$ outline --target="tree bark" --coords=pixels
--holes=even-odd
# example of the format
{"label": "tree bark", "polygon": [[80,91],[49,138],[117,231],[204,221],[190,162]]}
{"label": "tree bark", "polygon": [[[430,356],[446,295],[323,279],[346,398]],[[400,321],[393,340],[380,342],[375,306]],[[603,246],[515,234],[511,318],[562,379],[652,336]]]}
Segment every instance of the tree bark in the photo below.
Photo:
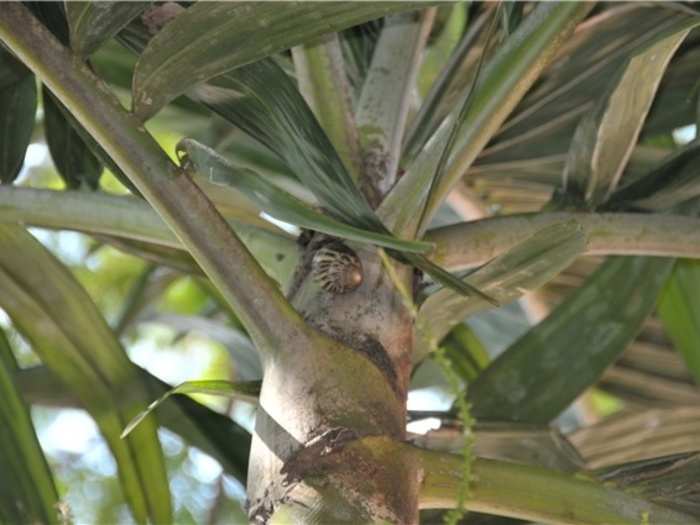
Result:
{"label": "tree bark", "polygon": [[[346,445],[364,437],[376,436],[402,442],[405,438],[406,396],[410,376],[413,345],[413,319],[375,250],[353,247],[362,264],[363,283],[349,293],[337,294],[323,290],[315,280],[311,262],[315,253],[329,240],[317,234],[307,246],[293,283],[290,299],[309,325],[328,337],[291,350],[278,352],[276,358],[266,364],[250,459],[248,486],[250,518],[257,523],[297,521],[315,523],[367,523],[381,521],[396,523],[417,523],[419,479],[417,467],[409,462],[391,461],[363,449],[338,454]],[[405,267],[397,270],[405,285],[410,284],[412,272]],[[322,463],[326,468],[319,475],[318,468]]]}

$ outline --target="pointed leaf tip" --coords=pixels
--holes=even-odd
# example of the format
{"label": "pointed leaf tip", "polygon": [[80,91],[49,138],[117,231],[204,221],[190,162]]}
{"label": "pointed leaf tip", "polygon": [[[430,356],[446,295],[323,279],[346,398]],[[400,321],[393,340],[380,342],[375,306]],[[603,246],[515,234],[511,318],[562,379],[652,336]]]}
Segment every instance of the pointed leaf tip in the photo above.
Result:
{"label": "pointed leaf tip", "polygon": [[171,396],[177,394],[200,394],[226,396],[237,398],[244,401],[251,402],[256,402],[260,391],[261,381],[236,382],[236,383],[223,380],[195,380],[181,383],[169,390],[159,398],[149,404],[147,408],[132,419],[126,426],[120,435],[121,439],[126,438],[142,421]]}

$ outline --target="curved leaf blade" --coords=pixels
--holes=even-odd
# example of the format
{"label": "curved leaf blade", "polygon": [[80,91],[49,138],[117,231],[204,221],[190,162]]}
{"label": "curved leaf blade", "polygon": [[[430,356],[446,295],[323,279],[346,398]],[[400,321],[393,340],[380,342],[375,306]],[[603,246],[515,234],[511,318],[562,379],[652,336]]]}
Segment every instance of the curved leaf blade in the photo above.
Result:
{"label": "curved leaf blade", "polygon": [[585,390],[599,379],[606,367],[614,361],[636,335],[646,317],[654,308],[659,292],[672,268],[674,259],[635,257],[616,257],[608,260],[588,278],[585,284],[558,306],[550,316],[529,331],[501,354],[469,388],[474,415],[481,419],[547,423],[553,419]]}
{"label": "curved leaf blade", "polygon": [[234,383],[224,380],[197,380],[184,382],[173,388],[167,391],[160,397],[149,405],[146,409],[131,420],[124,429],[120,436],[124,440],[139,424],[172,395],[179,394],[201,394],[223,396],[230,397],[249,402],[256,403],[260,392],[261,381],[239,382]]}
{"label": "curved leaf blade", "polygon": [[[470,21],[468,29],[452,52],[448,60],[430,86],[417,113],[407,128],[404,147],[402,154],[402,163],[408,165],[416,158],[450,112],[446,107],[452,100],[451,93],[458,88],[454,85],[460,82],[460,93],[470,79],[464,79],[464,75],[460,75],[470,51],[474,49],[476,39],[481,33],[490,15],[487,11],[475,20]],[[429,67],[430,53],[429,49],[420,73],[423,74],[423,68]],[[455,3],[454,10],[459,5]]]}
{"label": "curved leaf blade", "polygon": [[[176,396],[171,402],[160,405],[154,414],[161,425],[179,435],[191,445],[211,456],[219,462],[224,470],[244,484],[246,479],[251,438],[250,433],[225,415],[218,413],[187,396]],[[24,397],[33,405],[40,405],[84,408],[71,390],[62,383],[43,365],[19,370],[15,377]],[[159,395],[167,392],[171,386],[142,369],[138,369],[151,394]]]}
{"label": "curved leaf blade", "polygon": [[587,15],[594,5],[586,2],[540,3],[520,24],[515,32],[506,40],[486,66],[474,90],[468,112],[460,128],[447,173],[436,182],[426,207],[426,219],[430,219],[449,192],[493,136],[526,92],[534,83],[556,50],[573,31],[577,23]]}
{"label": "curved leaf blade", "polygon": [[285,72],[270,58],[245,66],[218,77],[194,90],[191,96],[262,143],[278,155],[334,218],[354,226],[380,231],[383,227],[350,175],[330,141],[301,95]]}
{"label": "curved leaf blade", "polygon": [[66,16],[69,24],[71,46],[80,56],[88,56],[94,52],[105,42],[117,34],[120,30],[149,6],[152,2],[94,1],[73,1],[65,3]]}
{"label": "curved leaf blade", "polygon": [[6,87],[17,83],[25,79],[31,73],[24,64],[19,61],[9,52],[3,49],[0,49],[0,89],[4,89]]}
{"label": "curved leaf blade", "polygon": [[570,190],[579,194],[594,207],[606,199],[616,187],[634,147],[669,61],[691,29],[687,28],[664,39],[629,59],[618,71],[605,94],[598,101],[595,107],[580,122],[573,137],[565,170],[565,185],[571,184]]}
{"label": "curved leaf blade", "polygon": [[[579,224],[574,221],[570,221],[544,228],[472,274],[467,279],[475,286],[494,297],[502,304],[506,304],[521,296],[525,292],[539,288],[569,266],[574,259],[584,251],[586,238]],[[429,352],[435,349],[440,342],[450,331],[467,317],[491,306],[480,297],[465,297],[450,290],[444,289],[433,294],[421,305],[416,322],[416,329],[419,342],[416,360],[420,360]]]}
{"label": "curved leaf blade", "polygon": [[377,213],[383,222],[397,235],[410,238],[416,238],[421,217],[415,210],[422,210],[428,196],[432,181],[452,129],[452,117],[446,119],[425,145],[405,173],[398,181],[379,206]]}
{"label": "curved leaf blade", "polygon": [[624,208],[630,204],[649,209],[667,209],[694,198],[700,195],[700,187],[697,176],[697,163],[700,156],[700,139],[696,139],[666,157],[652,169],[642,176],[614,192],[605,206],[611,209]]}
{"label": "curved leaf blade", "polygon": [[172,99],[198,84],[234,69],[327,33],[337,32],[393,12],[415,9],[420,5],[385,2],[334,2],[312,3],[299,2],[279,3],[256,2],[214,3],[202,2],[192,6],[169,23],[154,37],[145,50],[136,67],[133,83],[134,111],[143,120],[153,115]]}
{"label": "curved leaf blade", "polygon": [[103,168],[102,164],[88,147],[72,124],[64,115],[65,110],[45,86],[42,91],[45,125],[46,139],[56,170],[69,188],[80,188],[83,184],[93,189],[98,187]]}
{"label": "curved leaf blade", "polygon": [[9,184],[15,180],[21,169],[34,126],[37,101],[36,82],[34,75],[8,53],[0,48],[0,183]]}
{"label": "curved leaf blade", "polygon": [[416,241],[406,241],[382,234],[357,228],[340,222],[312,210],[302,202],[247,168],[237,168],[215,152],[191,139],[183,139],[178,146],[179,151],[186,153],[188,159],[199,173],[207,175],[212,182],[229,185],[241,191],[267,213],[280,220],[289,222],[310,229],[346,239],[378,245],[402,251],[417,252],[424,252],[432,248],[432,244]]}
{"label": "curved leaf blade", "polygon": [[421,63],[417,79],[418,90],[421,97],[425,99],[429,91],[447,66],[454,50],[459,44],[463,33],[468,22],[467,7],[464,3],[456,3],[440,7],[436,16],[440,17],[441,10],[449,13],[439,34],[425,51],[425,55]]}
{"label": "curved leaf blade", "polygon": [[666,331],[673,342],[675,347],[683,357],[689,370],[696,382],[700,385],[700,347],[698,343],[700,339],[700,265],[697,261],[682,259],[677,262],[669,279],[661,295],[658,306],[658,313]]}
{"label": "curved leaf blade", "polygon": [[60,523],[57,509],[58,495],[49,468],[38,441],[29,412],[14,378],[18,368],[8,342],[3,332],[0,329],[0,429],[0,472],[0,520],[6,523],[45,523],[53,525]]}
{"label": "curved leaf blade", "polygon": [[46,365],[80,400],[97,423],[117,462],[124,493],[138,522],[168,523],[172,520],[169,488],[155,422],[150,418],[126,441],[119,440],[119,435],[125,423],[146,406],[147,393],[136,368],[131,362],[87,294],[68,271],[41,244],[22,228],[0,224],[0,304]]}
{"label": "curved leaf blade", "polygon": [[406,261],[415,267],[421,270],[432,277],[437,282],[450,289],[455,291],[464,296],[473,296],[478,297],[494,306],[499,306],[499,302],[495,299],[479,290],[478,288],[454,275],[428,259],[425,256],[413,253],[403,253],[402,255],[393,255],[402,262]]}
{"label": "curved leaf blade", "polygon": [[312,42],[291,48],[298,88],[342,160],[353,180],[360,181],[361,162],[358,137],[352,105],[351,90],[341,46],[339,34],[330,34]]}
{"label": "curved leaf blade", "polygon": [[[532,179],[535,172],[538,179],[554,185],[559,184],[573,135],[580,120],[594,105],[596,96],[605,91],[609,83],[631,58],[663,39],[693,25],[693,16],[686,11],[671,9],[659,4],[628,4],[609,8],[587,20],[562,47],[553,61],[543,72],[542,82],[525,96],[491,142],[475,162],[474,172],[498,171],[507,167],[510,173],[517,172]],[[641,134],[666,133],[691,121],[694,110],[687,94],[695,79],[697,57],[685,53],[673,60],[666,73]]]}

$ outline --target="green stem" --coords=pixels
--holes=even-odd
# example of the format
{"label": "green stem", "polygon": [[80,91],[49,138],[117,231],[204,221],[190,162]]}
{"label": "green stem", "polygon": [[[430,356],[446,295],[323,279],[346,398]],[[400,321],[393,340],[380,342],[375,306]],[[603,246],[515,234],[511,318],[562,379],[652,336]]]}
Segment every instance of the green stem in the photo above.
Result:
{"label": "green stem", "polygon": [[99,192],[61,191],[15,187],[1,187],[0,192],[0,222],[17,222],[27,225],[55,229],[75,230],[93,234],[100,234],[141,241],[174,248],[183,248],[179,241],[153,209],[143,200],[129,196],[117,196]]}
{"label": "green stem", "polygon": [[[14,187],[0,187],[0,222],[12,222],[32,226],[54,229],[74,230],[94,235],[104,235],[170,248],[185,249],[177,238],[154,210],[144,200],[128,196],[117,196],[99,192],[60,191]],[[298,255],[298,247],[293,239],[277,228],[263,229],[231,219],[228,223],[269,274],[279,282],[286,282],[290,269]]]}
{"label": "green stem", "polygon": [[401,148],[407,120],[412,92],[414,88],[422,54],[436,14],[436,9],[432,8],[419,13],[405,13],[387,17],[372,57],[370,68],[367,74],[357,106],[357,122],[362,150],[365,182],[375,188],[381,196],[385,195],[396,181]]}
{"label": "green stem", "polygon": [[238,314],[261,352],[271,353],[282,345],[291,332],[303,332],[306,326],[302,319],[286,300],[276,284],[262,269],[204,194],[169,158],[136,118],[125,110],[109,90],[82,61],[61,45],[39,21],[21,4],[6,4],[0,12],[0,38],[50,89],[106,151],[136,186],[188,250]]}
{"label": "green stem", "polygon": [[[680,525],[695,522],[692,517],[658,505],[638,496],[600,483],[581,475],[566,474],[538,467],[482,458],[477,458],[472,465],[471,499],[466,504],[468,510],[544,523],[578,525],[596,525],[604,523],[639,525],[647,514],[649,524]],[[421,508],[452,508],[456,503],[464,469],[462,456],[424,450],[399,444],[400,452],[417,458],[423,471],[420,501]]]}
{"label": "green stem", "polygon": [[[437,243],[431,260],[453,270],[476,267],[507,251],[525,238],[548,226],[574,219],[581,224],[587,237],[587,245],[583,255],[648,255],[700,259],[700,219],[676,215],[617,213],[532,213],[490,218],[438,228],[428,232],[426,240]],[[182,249],[182,246],[156,213],[140,199],[97,193],[44,190],[4,186],[0,191],[0,222],[20,222],[27,225],[56,229],[76,230],[92,234],[101,234]],[[253,253],[260,258],[263,254],[263,247],[259,245],[261,235],[266,240],[265,244],[274,243],[279,254],[292,256],[296,251],[295,242],[286,236],[231,222],[237,233]],[[268,271],[274,270],[266,264]]]}
{"label": "green stem", "polygon": [[586,247],[582,255],[638,255],[691,258],[700,258],[700,219],[676,215],[619,213],[531,213],[489,218],[477,221],[457,224],[432,230],[427,235],[425,240],[436,243],[436,248],[431,257],[434,262],[452,271],[476,267],[507,251],[525,238],[548,226],[573,220],[580,223],[587,238]]}

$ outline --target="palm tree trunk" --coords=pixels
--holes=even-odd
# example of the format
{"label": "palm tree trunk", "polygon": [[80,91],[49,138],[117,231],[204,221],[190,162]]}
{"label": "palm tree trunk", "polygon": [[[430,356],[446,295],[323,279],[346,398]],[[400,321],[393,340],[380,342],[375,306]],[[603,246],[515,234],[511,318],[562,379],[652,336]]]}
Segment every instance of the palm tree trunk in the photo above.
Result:
{"label": "palm tree trunk", "polygon": [[[418,468],[410,462],[395,461],[366,449],[343,452],[344,445],[366,436],[384,436],[398,441],[405,440],[406,396],[410,375],[413,344],[413,320],[375,251],[356,249],[362,264],[363,283],[350,293],[336,294],[321,289],[315,281],[311,263],[314,254],[325,240],[317,236],[308,245],[292,286],[290,300],[310,325],[338,342],[332,345],[322,344],[278,354],[279,358],[266,363],[262,390],[251,452],[248,485],[250,519],[257,523],[267,523],[272,516],[282,522],[357,523],[384,521],[395,523],[418,523]],[[405,267],[398,272],[405,285],[410,284],[412,273]]]}

